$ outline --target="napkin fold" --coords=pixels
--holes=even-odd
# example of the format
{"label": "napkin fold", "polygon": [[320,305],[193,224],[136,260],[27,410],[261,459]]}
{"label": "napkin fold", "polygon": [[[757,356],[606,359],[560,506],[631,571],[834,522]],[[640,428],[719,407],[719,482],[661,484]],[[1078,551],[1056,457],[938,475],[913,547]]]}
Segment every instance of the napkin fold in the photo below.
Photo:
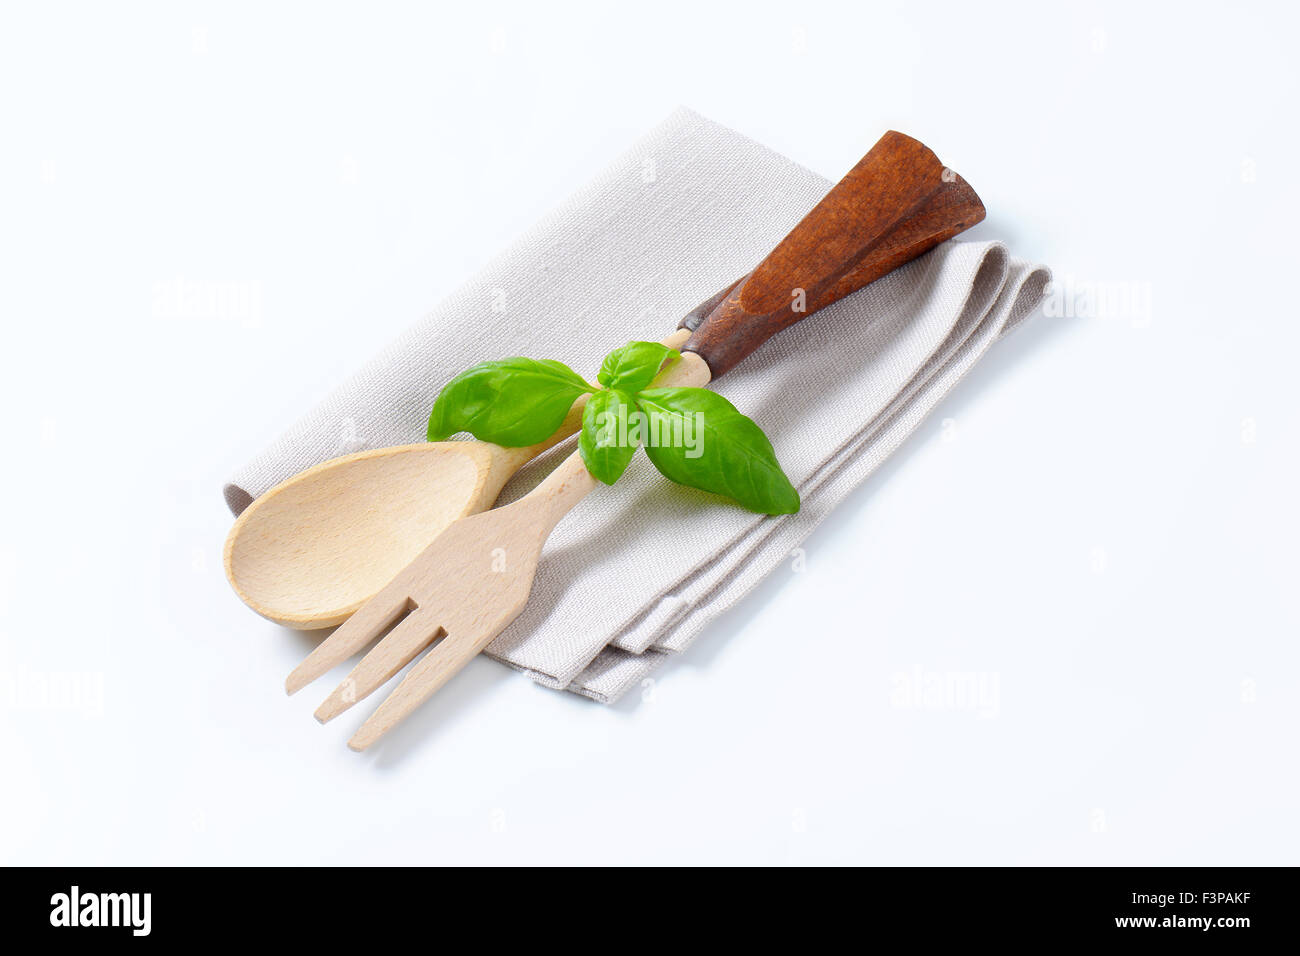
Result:
{"label": "napkin fold", "polygon": [[[810,532],[903,441],[992,344],[1033,312],[1051,276],[1046,268],[1013,258],[1000,243],[950,241],[774,338],[713,386],[762,426],[803,501],[799,514],[774,518],[756,516],[722,499],[669,483],[639,454],[617,484],[587,496],[558,526],[547,543],[526,610],[485,651],[546,685],[610,703],[642,681],[666,656],[683,651],[706,626],[788,558]],[[690,308],[752,268],[828,192],[831,182],[691,110],[681,108],[283,434],[228,482],[224,496],[235,515],[273,485],[314,464],[352,451],[420,441],[433,400],[447,379],[483,359],[515,354],[558,359],[592,376],[607,351],[631,339],[661,340]],[[574,447],[572,438],[521,470],[504,489],[500,504],[522,496]]]}

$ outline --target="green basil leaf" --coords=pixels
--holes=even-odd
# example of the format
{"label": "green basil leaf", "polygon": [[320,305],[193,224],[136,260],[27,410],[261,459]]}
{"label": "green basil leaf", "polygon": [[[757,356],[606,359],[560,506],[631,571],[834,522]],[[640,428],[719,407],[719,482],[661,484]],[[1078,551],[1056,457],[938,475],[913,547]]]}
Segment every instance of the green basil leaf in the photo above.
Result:
{"label": "green basil leaf", "polygon": [[608,389],[596,392],[586,405],[578,446],[587,469],[598,480],[611,485],[622,475],[635,453],[638,444],[637,407],[631,395],[620,390]]}
{"label": "green basil leaf", "polygon": [[647,387],[667,360],[673,360],[680,357],[680,353],[659,343],[640,341],[633,341],[609,353],[604,360],[598,375],[598,382],[610,389],[622,389],[630,393],[635,393]]}
{"label": "green basil leaf", "polygon": [[662,474],[678,483],[730,497],[748,509],[762,514],[787,514],[799,511],[800,497],[778,463],[772,446],[760,427],[719,394],[702,388],[658,388],[641,391],[634,400],[647,417],[648,434],[644,438],[647,455]]}
{"label": "green basil leaf", "polygon": [[452,379],[438,395],[430,415],[427,433],[429,441],[440,441],[458,432],[467,431],[476,438],[509,447],[519,447],[540,443],[559,428],[575,399],[596,389],[560,361],[512,357],[479,364]]}

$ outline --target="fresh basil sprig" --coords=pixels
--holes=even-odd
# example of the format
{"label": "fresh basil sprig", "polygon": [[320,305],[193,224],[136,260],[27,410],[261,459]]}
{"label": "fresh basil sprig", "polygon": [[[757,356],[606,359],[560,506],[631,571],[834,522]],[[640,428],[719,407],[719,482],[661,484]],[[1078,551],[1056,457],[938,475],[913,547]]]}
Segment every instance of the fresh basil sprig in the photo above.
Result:
{"label": "fresh basil sprig", "polygon": [[480,439],[508,447],[519,447],[537,444],[552,435],[561,425],[574,401],[580,396],[597,389],[560,361],[512,357],[500,360],[483,362],[453,378],[441,391],[431,411],[427,432],[429,441],[441,441],[458,432],[465,431]]}
{"label": "fresh basil sprig", "polygon": [[635,397],[638,405],[649,417],[652,433],[660,435],[688,432],[694,419],[702,433],[696,436],[701,455],[691,457],[692,445],[684,442],[646,443],[646,453],[660,473],[678,483],[730,497],[752,511],[769,514],[796,513],[800,507],[799,495],[779,465],[772,444],[755,421],[740,413],[728,399],[705,388],[671,387],[644,390]]}
{"label": "fresh basil sprig", "polygon": [[595,393],[586,405],[579,437],[579,448],[588,471],[599,480],[612,485],[624,472],[634,456],[637,446],[635,442],[626,440],[620,432],[620,423],[634,420],[633,415],[638,408],[632,395],[619,389],[606,388]]}
{"label": "fresh basil sprig", "polygon": [[600,481],[612,485],[624,472],[642,443],[652,463],[664,475],[677,483],[729,497],[748,509],[762,514],[785,514],[799,511],[799,495],[781,468],[771,444],[759,426],[719,394],[699,387],[648,387],[665,365],[681,357],[678,352],[655,342],[631,342],[606,356],[597,378],[602,387],[593,386],[561,362],[518,357],[480,364],[453,378],[438,396],[429,418],[428,438],[436,442],[464,430],[480,439],[511,447],[537,444],[557,431],[577,397],[593,392],[584,410],[578,446],[588,471]]}
{"label": "fresh basil sprig", "polygon": [[600,384],[611,389],[620,389],[634,394],[647,387],[663,367],[680,357],[680,353],[660,343],[633,341],[609,353],[603,361],[597,379]]}

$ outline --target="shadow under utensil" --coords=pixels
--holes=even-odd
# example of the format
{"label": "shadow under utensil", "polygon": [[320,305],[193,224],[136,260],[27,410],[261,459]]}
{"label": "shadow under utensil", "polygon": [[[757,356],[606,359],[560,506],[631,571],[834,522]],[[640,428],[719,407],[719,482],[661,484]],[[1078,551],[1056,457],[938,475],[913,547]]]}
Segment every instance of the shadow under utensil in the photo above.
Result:
{"label": "shadow under utensil", "polygon": [[[1062,322],[1042,316],[1041,306],[1002,340],[995,343],[988,352],[930,413],[926,420],[956,417],[974,401],[978,401],[982,390],[1043,344],[1050,337],[1062,334],[1066,327]],[[785,575],[770,574],[732,606],[707,625],[696,640],[683,653],[671,655],[654,673],[657,678],[681,667],[704,669],[712,666],[728,642],[749,627],[785,585]],[[893,478],[916,450],[934,437],[922,424],[867,478],[834,508],[844,516],[862,508],[879,487]],[[641,702],[641,695],[630,691],[610,707],[619,714],[631,714]],[[823,522],[806,539],[804,547],[826,533],[827,522]]]}
{"label": "shadow under utensil", "polygon": [[[442,727],[473,715],[475,706],[480,706],[492,686],[500,686],[512,673],[510,669],[480,654],[411,715],[391,730],[365,753],[352,755],[359,759],[368,759],[380,768],[393,766],[422,744],[436,738]],[[333,746],[343,746],[423,657],[427,649],[370,695],[321,728],[336,738]],[[381,635],[336,668],[300,690],[293,698],[308,698],[312,710],[328,697],[338,684],[381,639]],[[296,650],[295,659],[303,659],[338,628],[298,630],[267,622],[281,632]],[[305,716],[313,723],[310,712]]]}
{"label": "shadow under utensil", "polygon": [[317,648],[323,641],[333,634],[337,626],[319,629],[306,630],[293,628],[276,624],[275,627],[288,638],[290,642],[304,658]]}
{"label": "shadow under utensil", "polygon": [[[476,657],[411,714],[390,730],[365,752],[354,755],[359,759],[369,759],[374,766],[382,770],[394,768],[422,747],[432,747],[444,731],[455,731],[460,721],[475,720],[476,709],[486,706],[492,687],[503,687],[506,680],[515,679],[514,672],[509,668],[481,654]],[[348,739],[358,730],[364,721],[397,686],[421,655],[410,665],[364,701],[357,702],[352,711],[360,711],[346,731]]]}
{"label": "shadow under utensil", "polygon": [[960,242],[973,242],[1000,241],[1010,249],[1032,247],[1033,243],[1029,242],[1023,237],[1017,221],[1000,219],[993,216],[986,216],[986,218],[960,235],[956,240]]}

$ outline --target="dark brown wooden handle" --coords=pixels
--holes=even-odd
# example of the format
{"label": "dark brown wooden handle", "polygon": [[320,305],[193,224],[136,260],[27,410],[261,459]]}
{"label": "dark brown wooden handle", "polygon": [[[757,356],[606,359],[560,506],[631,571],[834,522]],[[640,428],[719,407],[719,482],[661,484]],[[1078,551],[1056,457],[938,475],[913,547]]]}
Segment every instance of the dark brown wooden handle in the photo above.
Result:
{"label": "dark brown wooden handle", "polygon": [[940,162],[924,143],[890,130],[752,272],[687,315],[678,326],[694,330],[683,349],[700,354],[716,379],[773,335],[918,256],[985,218],[984,206],[970,186]]}
{"label": "dark brown wooden handle", "polygon": [[742,276],[692,309],[679,321],[678,328],[694,331],[747,276]]}

